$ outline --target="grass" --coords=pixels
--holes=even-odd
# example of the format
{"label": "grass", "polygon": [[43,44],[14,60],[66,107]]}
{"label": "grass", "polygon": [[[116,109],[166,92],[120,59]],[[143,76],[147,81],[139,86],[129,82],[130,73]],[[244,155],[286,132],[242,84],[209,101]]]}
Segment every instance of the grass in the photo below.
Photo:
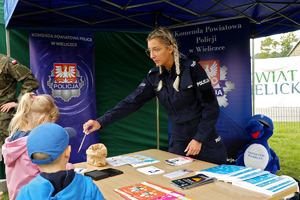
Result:
{"label": "grass", "polygon": [[300,133],[300,122],[274,122],[274,132],[279,133]]}
{"label": "grass", "polygon": [[[275,175],[287,175],[300,180],[300,161],[299,157],[300,153],[300,144],[299,146],[300,138],[300,122],[274,122],[274,130],[273,135],[268,141],[269,147],[273,149],[277,155],[279,159],[281,169]],[[288,129],[290,131],[284,131]]]}
{"label": "grass", "polygon": [[[300,122],[274,122],[274,130],[273,135],[268,141],[269,147],[274,150],[277,155],[279,159],[281,169],[277,171],[276,175],[280,176],[281,175],[286,175],[300,180],[300,161],[299,157],[300,153],[300,144],[299,146],[300,138]],[[8,193],[3,193],[5,195],[1,196],[1,200],[9,200]]]}
{"label": "grass", "polygon": [[7,192],[5,193],[1,196],[1,200],[9,200],[9,197]]}

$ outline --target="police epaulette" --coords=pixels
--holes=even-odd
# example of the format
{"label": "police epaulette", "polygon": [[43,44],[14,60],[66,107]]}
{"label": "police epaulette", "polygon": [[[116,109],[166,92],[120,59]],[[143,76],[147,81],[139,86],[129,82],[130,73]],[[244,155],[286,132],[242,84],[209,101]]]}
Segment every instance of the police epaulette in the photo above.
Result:
{"label": "police epaulette", "polygon": [[196,61],[192,60],[187,60],[184,62],[184,66],[189,67],[187,66],[194,67],[196,66]]}
{"label": "police epaulette", "polygon": [[153,73],[155,72],[159,72],[159,67],[155,67],[153,68],[148,72],[148,76]]}

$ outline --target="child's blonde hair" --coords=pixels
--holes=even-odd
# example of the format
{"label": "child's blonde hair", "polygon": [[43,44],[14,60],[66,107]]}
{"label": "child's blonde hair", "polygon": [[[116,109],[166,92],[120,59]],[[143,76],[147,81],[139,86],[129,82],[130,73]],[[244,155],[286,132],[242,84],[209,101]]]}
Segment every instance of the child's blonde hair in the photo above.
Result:
{"label": "child's blonde hair", "polygon": [[22,97],[18,105],[18,108],[16,113],[10,122],[8,130],[10,134],[11,137],[15,131],[20,130],[24,130],[29,125],[35,127],[42,123],[41,122],[42,118],[45,116],[43,123],[54,122],[58,120],[59,118],[59,111],[57,107],[54,102],[53,98],[50,95],[44,94],[36,96],[32,93],[27,93],[22,96]]}
{"label": "child's blonde hair", "polygon": [[[175,64],[176,68],[176,72],[177,76],[173,84],[173,87],[178,93],[179,89],[179,82],[180,66],[179,62],[180,54],[178,48],[177,42],[174,36],[171,31],[164,27],[160,27],[156,29],[153,32],[148,35],[147,40],[147,41],[151,40],[155,38],[158,38],[162,44],[164,44],[168,46],[171,45],[173,45],[173,50],[172,54]],[[162,87],[162,81],[160,81],[157,88],[158,92]],[[160,70],[160,73],[162,73],[162,68],[163,67],[159,66]]]}

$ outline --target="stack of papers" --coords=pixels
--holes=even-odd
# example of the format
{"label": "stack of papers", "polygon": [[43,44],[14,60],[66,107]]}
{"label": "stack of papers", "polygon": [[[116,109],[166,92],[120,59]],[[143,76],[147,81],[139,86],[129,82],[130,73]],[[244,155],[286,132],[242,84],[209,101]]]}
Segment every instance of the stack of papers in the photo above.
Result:
{"label": "stack of papers", "polygon": [[175,186],[181,189],[186,189],[201,185],[214,181],[214,179],[213,177],[209,177],[203,174],[197,174],[197,175],[189,177],[179,179],[171,181],[171,185]]}
{"label": "stack of papers", "polygon": [[251,190],[272,196],[288,189],[297,185],[297,183],[290,180],[270,173],[266,171],[260,169],[247,167],[231,165],[220,165],[214,167],[199,171],[196,172],[196,174],[204,174],[215,178],[221,181],[229,182],[236,186],[242,187]]}
{"label": "stack of papers", "polygon": [[282,177],[274,175],[275,174],[267,174],[260,176],[250,179],[244,181],[234,182],[231,184],[241,187],[266,194],[272,196],[287,189],[296,185],[296,183],[292,181]]}
{"label": "stack of papers", "polygon": [[178,170],[174,172],[173,172],[163,175],[164,176],[172,179],[186,174],[189,173],[194,172],[192,170],[182,169],[183,170]]}
{"label": "stack of papers", "polygon": [[245,169],[247,169],[247,167],[232,165],[219,165],[214,167],[206,169],[197,172],[195,173],[200,173],[207,174],[209,176],[213,176],[218,179],[224,177],[224,176],[228,176],[233,173],[236,172],[241,171]]}
{"label": "stack of papers", "polygon": [[178,166],[184,164],[189,163],[195,160],[196,159],[194,159],[190,157],[187,157],[182,156],[178,157],[171,159],[166,160],[166,163],[174,166]]}

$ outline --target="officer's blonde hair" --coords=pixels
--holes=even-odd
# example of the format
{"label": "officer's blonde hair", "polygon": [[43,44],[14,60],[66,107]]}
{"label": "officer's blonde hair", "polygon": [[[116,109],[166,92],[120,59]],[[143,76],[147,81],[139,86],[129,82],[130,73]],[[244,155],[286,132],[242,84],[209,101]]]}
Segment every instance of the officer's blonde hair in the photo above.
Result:
{"label": "officer's blonde hair", "polygon": [[[165,44],[166,46],[173,45],[173,49],[172,56],[174,60],[175,64],[177,77],[176,78],[173,84],[173,87],[178,93],[179,89],[179,82],[180,66],[179,62],[180,54],[179,52],[177,43],[175,38],[171,31],[164,27],[160,27],[156,29],[153,32],[148,35],[147,40],[147,41],[151,40],[155,38],[158,38],[162,44]],[[162,81],[160,81],[157,88],[158,92],[162,87]],[[162,68],[163,67],[159,66],[160,75],[162,72]]]}
{"label": "officer's blonde hair", "polygon": [[[32,93],[27,93],[22,96],[22,97],[18,105],[17,111],[10,123],[9,126],[8,130],[10,134],[11,137],[15,131],[20,130],[25,130],[29,125],[32,127],[36,127],[42,123],[56,122],[59,118],[59,111],[57,107],[54,102],[53,98],[50,95],[44,94],[36,96]],[[44,116],[45,117],[43,121],[41,120]]]}

